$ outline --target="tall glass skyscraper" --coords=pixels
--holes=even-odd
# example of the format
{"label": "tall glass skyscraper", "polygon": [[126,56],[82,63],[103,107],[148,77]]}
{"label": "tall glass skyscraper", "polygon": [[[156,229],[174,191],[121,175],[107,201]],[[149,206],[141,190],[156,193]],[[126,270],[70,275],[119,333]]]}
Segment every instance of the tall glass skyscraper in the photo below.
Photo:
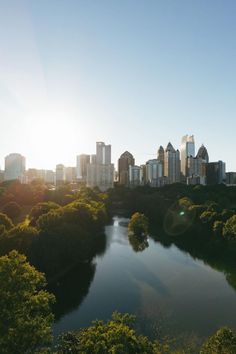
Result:
{"label": "tall glass skyscraper", "polygon": [[181,172],[183,176],[186,176],[186,158],[191,156],[194,157],[195,155],[195,144],[194,137],[193,135],[189,136],[190,135],[184,135],[181,142],[180,152],[181,164]]}

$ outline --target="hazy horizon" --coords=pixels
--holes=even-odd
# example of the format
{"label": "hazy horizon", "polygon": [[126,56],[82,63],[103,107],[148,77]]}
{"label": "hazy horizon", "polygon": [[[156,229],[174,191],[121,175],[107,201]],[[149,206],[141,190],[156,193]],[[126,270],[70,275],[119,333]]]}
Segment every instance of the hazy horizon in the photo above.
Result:
{"label": "hazy horizon", "polygon": [[74,166],[77,153],[95,153],[96,141],[102,141],[112,145],[112,162],[116,164],[120,154],[127,150],[133,154],[138,165],[154,157],[159,146],[171,142],[175,148],[179,148],[182,136],[188,134],[195,136],[196,151],[203,142],[209,151],[210,161],[224,160],[228,171],[236,171],[236,160],[234,156],[236,149],[236,103],[235,99],[236,85],[236,24],[235,19],[236,3],[232,0],[225,2],[218,0],[181,0],[177,2],[169,0],[156,1],[126,0],[115,1],[103,0],[98,1],[82,0],[30,0],[0,0],[0,96],[1,138],[0,165],[4,169],[4,157],[13,152],[21,153],[27,160],[27,167],[54,169],[57,163]]}

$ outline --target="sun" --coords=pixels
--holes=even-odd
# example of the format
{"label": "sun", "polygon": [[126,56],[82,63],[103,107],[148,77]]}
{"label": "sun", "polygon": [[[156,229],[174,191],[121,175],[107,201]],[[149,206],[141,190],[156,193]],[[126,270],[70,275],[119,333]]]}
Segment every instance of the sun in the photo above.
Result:
{"label": "sun", "polygon": [[47,112],[43,111],[28,118],[26,129],[26,136],[28,140],[28,150],[30,165],[34,164],[34,167],[43,168],[48,168],[53,169],[57,163],[66,163],[64,162],[75,160],[76,146],[76,125],[74,120],[70,118],[69,114],[66,114],[62,112]]}

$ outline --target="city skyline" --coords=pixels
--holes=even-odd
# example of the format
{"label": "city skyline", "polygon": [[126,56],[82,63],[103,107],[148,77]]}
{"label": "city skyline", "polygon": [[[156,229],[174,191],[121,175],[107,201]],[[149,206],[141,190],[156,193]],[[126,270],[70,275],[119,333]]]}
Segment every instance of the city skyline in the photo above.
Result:
{"label": "city skyline", "polygon": [[113,148],[113,160],[117,161],[121,152],[127,150],[135,153],[138,165],[153,156],[158,145],[165,145],[169,139],[175,148],[179,148],[179,137],[190,131],[197,137],[201,137],[199,144],[206,144],[210,153],[212,161],[226,159],[228,170],[236,171],[235,151],[236,109],[235,95],[236,87],[236,50],[235,41],[236,25],[234,16],[236,9],[236,1],[229,0],[226,4],[219,0],[197,1],[181,0],[177,3],[166,1],[152,1],[147,2],[131,0],[118,2],[105,0],[98,1],[67,0],[36,1],[0,0],[0,107],[1,127],[0,134],[1,148],[0,155],[2,168],[4,156],[11,152],[19,152],[27,157],[28,167],[51,168],[61,162],[69,166],[74,163],[74,155],[78,153],[92,153],[94,141],[112,142]]}
{"label": "city skyline", "polygon": [[[149,154],[141,154],[146,156],[146,158],[140,161],[139,155],[137,159],[135,151],[130,151],[125,147],[122,152],[118,152],[117,158],[113,158],[114,156],[113,151],[114,147],[112,144],[108,145],[113,147],[110,152],[110,158],[112,163],[113,161],[116,170],[118,170],[118,163],[120,156],[126,152],[130,153],[134,156],[136,165],[140,165],[144,164],[148,161],[156,158],[158,154],[158,149],[163,146],[165,151],[170,143],[175,150],[181,151],[182,142],[180,137],[179,141],[180,141],[179,145],[172,144],[172,140],[167,140],[167,142],[163,144],[158,144],[154,152]],[[4,160],[8,155],[21,154],[25,159],[25,163],[26,169],[36,169],[55,170],[57,165],[60,164],[64,165],[66,167],[76,167],[79,156],[94,156],[94,146],[95,142],[93,142],[93,150],[90,152],[86,151],[74,153],[73,157],[73,161],[71,164],[67,164],[62,161],[58,159],[54,166],[49,167],[45,166],[34,166],[36,165],[31,166],[27,164],[28,159],[28,155],[23,154],[19,152],[14,151],[6,153],[8,154],[2,158],[3,162],[0,166],[0,170],[4,170]],[[196,150],[192,156],[197,156],[197,153],[201,147],[206,147],[209,153],[208,144],[202,144],[196,143],[195,148]],[[210,161],[225,161],[226,166],[228,166],[226,157],[223,157],[223,159],[217,158],[214,160],[211,157]],[[188,136],[196,140],[194,133],[190,136],[188,135],[182,136],[182,139]],[[227,171],[231,172],[232,171],[227,167]],[[97,140],[96,144],[100,142]],[[213,154],[210,152],[210,156]],[[181,162],[182,160],[180,155]],[[69,159],[72,161],[72,158]]]}

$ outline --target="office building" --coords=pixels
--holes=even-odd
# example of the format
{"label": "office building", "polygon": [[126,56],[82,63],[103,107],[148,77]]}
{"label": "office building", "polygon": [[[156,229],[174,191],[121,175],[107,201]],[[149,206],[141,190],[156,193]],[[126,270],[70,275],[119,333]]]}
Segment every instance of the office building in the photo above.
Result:
{"label": "office building", "polygon": [[76,167],[65,167],[65,181],[71,183],[72,183],[76,181]]}
{"label": "office building", "polygon": [[76,161],[76,168],[77,180],[80,182],[86,182],[87,174],[87,167],[90,162],[90,155],[84,154],[80,154],[82,155],[78,155]]}
{"label": "office building", "polygon": [[5,157],[5,169],[4,180],[8,181],[13,180],[18,180],[22,182],[23,182],[24,178],[26,161],[25,163],[25,157],[17,153],[12,153]]}
{"label": "office building", "polygon": [[57,165],[56,166],[56,185],[58,186],[65,183],[66,179],[66,175],[65,171],[66,173],[65,166],[63,164],[59,164]]}
{"label": "office building", "polygon": [[175,150],[173,147],[171,143],[169,143],[166,148],[166,149],[164,153],[164,176],[168,179],[166,179],[168,184],[180,182],[180,155],[179,150]]}
{"label": "office building", "polygon": [[145,182],[152,187],[160,187],[162,184],[163,171],[162,162],[161,162],[157,159],[153,159],[146,162],[146,180]]}
{"label": "office building", "polygon": [[129,169],[129,186],[132,187],[136,187],[142,185],[143,185],[143,174],[144,170],[143,167],[139,166],[131,166],[130,164]]}
{"label": "office building", "polygon": [[207,185],[212,185],[224,183],[226,182],[226,175],[225,171],[226,169],[225,164],[223,161],[219,161],[217,162],[211,162],[206,164],[206,181]]}
{"label": "office building", "polygon": [[209,157],[208,152],[205,146],[202,144],[198,151],[197,155],[196,156],[197,158],[201,158],[203,160],[207,163],[209,162]]}
{"label": "office building", "polygon": [[107,145],[103,142],[96,142],[96,156],[93,155],[90,162],[87,166],[87,174],[86,183],[87,187],[93,188],[94,187],[98,187],[101,191],[105,191],[110,188],[114,187],[114,166],[111,162],[111,145]]}
{"label": "office building", "polygon": [[236,185],[236,172],[227,172],[226,175],[226,184],[229,185]]}
{"label": "office building", "polygon": [[132,154],[127,151],[125,151],[120,157],[118,161],[118,180],[119,184],[127,186],[129,185],[129,166],[134,166],[135,164],[135,160]]}
{"label": "office building", "polygon": [[184,135],[181,142],[180,152],[181,166],[181,174],[184,176],[186,176],[186,161],[187,157],[193,156],[194,158],[195,154],[195,145],[194,136]]}
{"label": "office building", "polygon": [[105,143],[103,142],[97,142],[96,145],[96,163],[102,165],[107,165],[111,164],[111,145],[105,145]]}
{"label": "office building", "polygon": [[186,160],[186,173],[187,181],[186,179],[187,184],[201,184],[205,185],[206,183],[206,161],[199,157],[188,156]]}

